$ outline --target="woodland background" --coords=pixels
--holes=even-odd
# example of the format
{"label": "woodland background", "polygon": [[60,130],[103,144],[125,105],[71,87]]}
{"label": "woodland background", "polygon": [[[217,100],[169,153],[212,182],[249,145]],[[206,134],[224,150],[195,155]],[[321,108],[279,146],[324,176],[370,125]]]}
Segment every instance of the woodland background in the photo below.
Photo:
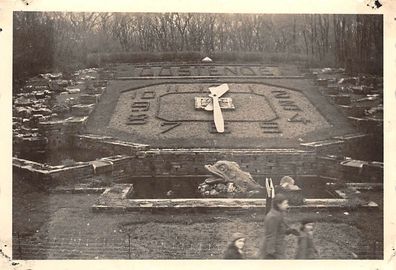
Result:
{"label": "woodland background", "polygon": [[207,55],[218,61],[231,62],[300,62],[308,66],[333,67],[347,67],[361,73],[382,74],[383,58],[383,15],[292,14],[221,14],[179,13],[99,13],[43,12],[14,12],[13,60],[14,81],[42,72],[65,71],[78,68],[101,65],[105,62],[130,62],[171,61],[196,62]]}

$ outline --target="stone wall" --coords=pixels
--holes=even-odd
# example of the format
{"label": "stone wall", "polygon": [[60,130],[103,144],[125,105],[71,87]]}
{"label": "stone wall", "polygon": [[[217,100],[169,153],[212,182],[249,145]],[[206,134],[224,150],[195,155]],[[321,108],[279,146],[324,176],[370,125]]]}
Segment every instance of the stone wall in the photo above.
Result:
{"label": "stone wall", "polygon": [[51,181],[57,185],[62,184],[62,185],[66,185],[81,182],[90,178],[93,177],[93,169],[92,165],[88,163],[83,164],[70,167],[62,168],[49,171],[48,175],[51,179]]}
{"label": "stone wall", "polygon": [[157,150],[141,151],[137,157],[131,161],[133,162],[130,171],[132,176],[181,176],[185,177],[192,176],[196,177],[201,176],[206,176],[211,174],[203,167],[207,164],[213,164],[219,160],[235,161],[239,164],[242,170],[250,173],[256,178],[263,180],[267,177],[272,177],[275,181],[281,177],[286,175],[290,175],[296,177],[299,175],[317,175],[316,162],[316,154],[312,151],[306,151],[294,149],[268,149],[262,150],[220,149],[211,150],[207,149],[159,149]]}
{"label": "stone wall", "polygon": [[73,141],[74,147],[81,149],[84,149],[90,151],[99,151],[103,153],[107,153],[109,155],[135,155],[137,151],[148,149],[150,147],[147,145],[120,141],[111,137],[89,134],[82,135],[78,135],[74,136]]}
{"label": "stone wall", "polygon": [[88,178],[92,177],[93,173],[93,168],[91,164],[87,163],[78,163],[72,166],[51,166],[34,162],[28,160],[13,158],[13,173],[26,180],[33,183],[38,186],[45,188],[52,187],[59,185],[64,185],[76,183],[83,181]]}
{"label": "stone wall", "polygon": [[78,133],[78,132],[85,124],[88,117],[71,117],[63,120],[43,122],[39,123],[39,128],[40,132],[43,136],[43,137],[47,138],[47,142],[46,149],[49,150],[55,150],[61,148],[70,148],[72,144],[73,140],[73,135]]}
{"label": "stone wall", "polygon": [[340,163],[342,175],[341,179],[346,182],[369,183],[383,183],[383,162],[370,162],[358,160],[346,160]]}
{"label": "stone wall", "polygon": [[198,177],[203,177],[210,174],[203,166],[207,164],[212,164],[219,160],[235,161],[240,165],[241,169],[250,173],[256,178],[261,179],[272,177],[274,181],[285,175],[290,175],[296,178],[300,176],[318,175],[333,178],[338,178],[342,175],[340,164],[345,156],[355,159],[369,160],[370,154],[362,146],[370,144],[372,135],[359,133],[337,137],[327,140],[301,144],[302,149],[192,149],[151,149],[146,145],[122,142],[109,137],[93,135],[75,135],[74,146],[92,151],[103,151],[109,155],[120,154],[130,156],[129,160],[115,161],[113,176],[115,181],[122,182],[129,178],[152,177],[187,177],[191,176]]}
{"label": "stone wall", "polygon": [[378,152],[377,145],[373,145],[374,139],[375,139],[373,134],[357,133],[358,134],[353,134],[342,136],[333,137],[336,139],[343,140],[344,142],[342,155],[345,157],[351,157],[352,159],[369,160],[376,160],[375,155],[373,155],[374,150]]}
{"label": "stone wall", "polygon": [[93,110],[94,108],[94,104],[76,104],[71,107],[71,111],[72,115],[77,117],[86,116],[90,114]]}
{"label": "stone wall", "polygon": [[[117,182],[126,182],[130,177],[132,172],[132,168],[134,163],[134,157],[128,156],[124,156],[118,155],[120,156],[106,157],[99,160],[109,163],[108,164],[110,165],[108,165],[111,169],[111,173],[112,181]],[[96,171],[96,175],[97,174],[101,172]]]}
{"label": "stone wall", "polygon": [[80,100],[81,104],[97,104],[99,102],[101,94],[83,94],[81,95],[80,96]]}
{"label": "stone wall", "polygon": [[321,156],[317,158],[317,174],[324,178],[335,179],[339,179],[342,175],[342,169],[340,163],[342,160],[334,156]]}
{"label": "stone wall", "polygon": [[365,113],[366,110],[371,108],[368,106],[349,105],[339,105],[339,107],[345,115],[353,117],[364,117]]}
{"label": "stone wall", "polygon": [[326,140],[304,143],[300,144],[303,149],[314,151],[320,156],[334,155],[341,157],[349,157],[354,159],[382,161],[382,157],[378,157],[378,149],[381,145],[379,143],[380,138],[376,138],[373,134],[367,133],[357,133],[355,134],[349,134],[342,136],[337,136],[330,139]]}
{"label": "stone wall", "polygon": [[300,144],[302,148],[308,150],[316,152],[319,156],[329,155],[327,154],[342,156],[343,154],[344,141],[340,139],[327,139],[329,140],[324,140],[306,143],[302,143]]}
{"label": "stone wall", "polygon": [[[39,172],[54,183],[76,183],[100,176],[117,183],[126,182],[132,179],[149,177],[148,178],[174,177],[178,178],[199,177],[206,177],[210,174],[203,165],[212,164],[220,160],[234,161],[239,164],[242,170],[251,173],[256,180],[263,184],[266,177],[271,177],[276,184],[284,175],[289,175],[297,179],[309,176],[319,176],[334,179],[342,179],[345,174],[340,162],[347,156],[357,160],[365,154],[363,150],[370,141],[371,135],[361,134],[352,134],[327,140],[302,144],[303,149],[202,149],[198,148],[190,149],[152,149],[147,145],[119,141],[110,137],[86,134],[73,136],[72,145],[76,151],[99,151],[109,156],[97,160],[69,167],[53,166],[48,166],[43,170],[47,173]],[[380,179],[379,173],[375,173],[376,178]]]}
{"label": "stone wall", "polygon": [[125,182],[132,178],[151,177],[198,177],[207,176],[211,174],[203,167],[207,164],[212,164],[219,160],[225,160],[234,161],[238,163],[243,171],[251,173],[259,182],[263,182],[266,177],[272,177],[276,184],[282,176],[289,175],[297,178],[301,175],[317,175],[316,160],[316,156],[314,152],[291,149],[241,150],[198,150],[192,151],[191,149],[177,150],[167,149],[169,150],[150,150],[137,152],[132,156],[125,156],[121,155],[108,157],[89,162],[78,163],[72,166],[51,166],[40,164],[32,166],[32,162],[14,158],[13,166],[21,173],[28,175],[35,175],[37,179],[42,178],[47,180],[50,185],[68,184],[77,183],[102,175],[110,178],[115,182]]}
{"label": "stone wall", "polygon": [[43,137],[32,137],[28,138],[23,138],[19,139],[19,138],[13,140],[13,153],[19,155],[24,155],[29,154],[33,152],[35,153],[46,150],[48,143],[48,142],[47,138]]}

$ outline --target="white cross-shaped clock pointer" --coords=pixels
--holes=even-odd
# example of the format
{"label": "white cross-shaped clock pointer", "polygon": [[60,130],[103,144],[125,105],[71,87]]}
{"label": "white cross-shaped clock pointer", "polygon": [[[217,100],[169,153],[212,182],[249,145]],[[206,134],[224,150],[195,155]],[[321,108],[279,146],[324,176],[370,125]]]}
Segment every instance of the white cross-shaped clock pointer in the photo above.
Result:
{"label": "white cross-shaped clock pointer", "polygon": [[210,92],[209,97],[213,98],[212,99],[212,104],[208,104],[207,107],[209,106],[213,106],[213,113],[215,126],[218,133],[223,133],[224,131],[224,120],[220,106],[219,102],[219,98],[229,90],[228,84],[221,84],[220,86],[214,87],[209,87]]}

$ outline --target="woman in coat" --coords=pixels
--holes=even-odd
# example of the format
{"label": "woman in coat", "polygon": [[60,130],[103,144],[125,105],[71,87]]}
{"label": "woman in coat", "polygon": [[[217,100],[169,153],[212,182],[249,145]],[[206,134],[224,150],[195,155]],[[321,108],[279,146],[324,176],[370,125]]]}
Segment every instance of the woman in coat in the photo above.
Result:
{"label": "woman in coat", "polygon": [[264,241],[261,252],[262,259],[285,259],[285,251],[286,245],[285,240],[285,236],[288,234],[300,235],[297,230],[291,228],[285,223],[284,218],[285,213],[288,208],[288,200],[286,196],[282,194],[276,194],[272,202],[272,208],[265,218],[264,223]]}

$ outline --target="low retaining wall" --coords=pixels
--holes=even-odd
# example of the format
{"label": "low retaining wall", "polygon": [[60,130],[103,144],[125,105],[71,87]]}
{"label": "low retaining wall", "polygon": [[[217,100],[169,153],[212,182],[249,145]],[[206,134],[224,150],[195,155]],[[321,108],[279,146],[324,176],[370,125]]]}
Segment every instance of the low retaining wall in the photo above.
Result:
{"label": "low retaining wall", "polygon": [[299,175],[316,175],[316,154],[311,151],[306,151],[295,149],[265,149],[261,150],[243,149],[156,149],[158,150],[141,151],[135,160],[136,164],[132,169],[132,175],[143,176],[201,176],[210,174],[203,166],[207,164],[213,164],[219,160],[223,160],[234,161],[239,164],[241,169],[250,173],[254,176],[279,178],[280,176],[290,175],[295,177]]}
{"label": "low retaining wall", "polygon": [[[133,185],[129,184],[117,184],[106,189],[91,208],[95,212],[105,211],[116,212],[131,211],[154,210],[197,210],[201,209],[208,210],[256,210],[263,211],[266,207],[266,199],[254,198],[215,198],[193,199],[131,199],[130,196],[133,192]],[[377,204],[371,201],[367,202],[362,202],[358,204],[352,202],[348,199],[305,199],[303,205],[291,206],[291,209],[297,208],[300,209],[316,209],[320,208],[333,209],[351,209],[359,207],[374,208],[378,208]]]}
{"label": "low retaining wall", "polygon": [[[172,210],[178,211],[187,210],[192,211],[202,209],[203,211],[214,210],[220,210],[224,211],[231,210],[254,210],[264,212],[266,207],[265,199],[122,199],[118,200],[108,201],[108,204],[96,204],[91,207],[92,211],[97,212],[114,212],[163,210],[161,211]],[[310,210],[320,209],[324,208],[328,210],[332,209],[345,210],[352,210],[358,208],[377,209],[378,205],[372,202],[363,205],[352,207],[347,199],[307,199],[304,205],[290,207],[291,212],[295,209],[301,210],[305,209]]]}
{"label": "low retaining wall", "polygon": [[342,162],[341,163],[342,179],[346,181],[354,182],[375,183],[383,183],[383,162],[370,162],[358,160],[347,160]]}
{"label": "low retaining wall", "polygon": [[[185,149],[151,149],[148,145],[125,142],[104,136],[86,134],[73,136],[73,146],[80,151],[99,151],[104,154],[113,155],[117,153],[122,155],[105,157],[92,162],[79,163],[72,167],[52,166],[45,166],[45,169],[38,169],[42,165],[33,165],[32,170],[55,183],[62,183],[79,182],[89,178],[94,178],[101,175],[112,182],[126,182],[134,178],[148,177],[152,178],[171,177],[204,177],[211,174],[203,166],[222,160],[234,161],[239,164],[242,170],[248,172],[262,185],[265,177],[271,177],[276,185],[284,175],[289,175],[296,179],[303,176],[318,176],[335,179],[340,179],[345,174],[340,163],[342,159],[338,158],[349,154],[353,157],[362,155],[356,149],[358,145],[366,145],[371,136],[364,134],[355,134],[339,137],[329,140],[301,144],[304,149],[203,149],[199,148]],[[25,170],[27,167],[20,166],[15,162],[15,167],[19,170]],[[379,173],[375,173],[378,181],[382,180]],[[26,165],[30,161],[24,161]]]}
{"label": "low retaining wall", "polygon": [[349,157],[354,159],[367,160],[373,160],[382,161],[382,157],[377,157],[375,150],[378,148],[378,138],[375,138],[373,134],[363,133],[357,133],[355,134],[349,134],[341,136],[336,136],[330,139],[312,142],[302,143],[300,145],[303,149],[307,150],[314,151],[320,156],[333,155],[343,157]]}
{"label": "low retaining wall", "polygon": [[45,188],[60,185],[64,185],[77,183],[89,178],[93,175],[93,167],[88,163],[79,163],[69,167],[63,166],[50,166],[38,163],[23,159],[13,158],[13,173],[21,178],[34,183],[38,186]]}
{"label": "low retaining wall", "polygon": [[340,179],[342,175],[342,168],[340,164],[341,160],[338,158],[334,156],[321,156],[317,158],[317,162],[318,174],[322,177],[330,179]]}
{"label": "low retaining wall", "polygon": [[87,120],[88,116],[83,116],[79,117],[71,117],[63,120],[43,122],[39,123],[39,130],[43,137],[47,138],[46,150],[55,150],[61,148],[67,148],[72,146],[73,140],[73,135],[78,133],[78,132],[85,124]]}
{"label": "low retaining wall", "polygon": [[136,152],[134,156],[126,156],[121,155],[102,158],[95,161],[78,163],[72,166],[49,166],[25,160],[14,158],[13,163],[14,168],[25,175],[30,175],[34,174],[38,178],[42,177],[48,180],[51,185],[78,183],[88,179],[97,177],[102,175],[114,182],[125,182],[132,178],[151,177],[191,177],[207,176],[210,174],[203,166],[207,164],[212,164],[219,160],[225,160],[234,161],[240,164],[242,170],[251,173],[259,182],[267,177],[272,177],[276,184],[282,176],[289,175],[297,178],[300,175],[316,175],[316,153],[299,150],[288,149],[246,150],[208,150],[201,149],[192,151],[192,149],[176,150],[169,149],[167,150],[149,150]]}
{"label": "low retaining wall", "polygon": [[91,151],[99,151],[103,153],[107,153],[109,155],[135,155],[139,151],[145,150],[149,149],[149,146],[144,144],[132,143],[118,140],[111,137],[89,134],[85,134],[83,135],[75,135],[73,139],[74,147]]}
{"label": "low retaining wall", "polygon": [[373,148],[373,140],[374,138],[372,134],[362,133],[355,133],[357,134],[352,134],[341,136],[337,136],[333,138],[344,141],[343,147],[343,151],[342,153],[344,157],[350,157],[354,159],[369,160],[376,158],[372,154],[371,148]]}
{"label": "low retaining wall", "polygon": [[352,117],[348,117],[348,118],[356,128],[362,131],[362,132],[366,132],[376,134],[382,134],[383,128],[383,119],[366,118]]}
{"label": "low retaining wall", "polygon": [[343,154],[344,141],[339,139],[327,139],[329,140],[324,140],[306,143],[302,143],[300,144],[303,148],[311,151],[315,151],[318,155],[325,155],[330,154],[335,155],[342,156]]}
{"label": "low retaining wall", "polygon": [[186,177],[191,176],[205,176],[210,174],[203,166],[207,164],[213,164],[219,160],[235,161],[239,164],[242,170],[249,172],[253,175],[265,177],[280,177],[286,175],[290,175],[296,177],[299,175],[316,175],[316,153],[310,150],[288,149],[205,149],[201,148],[183,149],[151,149],[148,145],[132,143],[117,140],[110,137],[87,134],[74,136],[74,147],[91,151],[99,151],[110,155],[119,154],[131,156],[130,163],[119,164],[119,175],[115,176],[115,181],[121,181],[127,177],[155,177],[182,176]]}
{"label": "low retaining wall", "polygon": [[14,174],[21,178],[31,182],[37,183],[37,185],[45,188],[49,188],[61,185],[67,186],[68,185],[72,185],[86,181],[88,181],[101,176],[105,176],[110,179],[120,181],[124,180],[130,173],[128,169],[131,165],[131,157],[123,156],[113,156],[98,160],[103,162],[104,165],[98,169],[95,165],[99,161],[83,162],[79,162],[70,166],[51,166],[23,159],[13,158],[13,170]]}

